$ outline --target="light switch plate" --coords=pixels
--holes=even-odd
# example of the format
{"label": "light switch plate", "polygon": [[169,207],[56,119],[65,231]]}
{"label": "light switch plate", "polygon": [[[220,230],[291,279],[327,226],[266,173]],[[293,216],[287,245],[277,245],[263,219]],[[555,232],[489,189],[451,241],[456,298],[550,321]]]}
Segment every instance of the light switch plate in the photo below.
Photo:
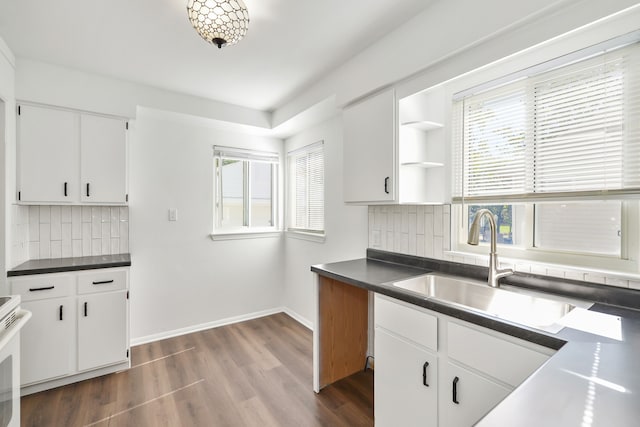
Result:
{"label": "light switch plate", "polygon": [[175,208],[170,208],[169,211],[169,221],[177,221],[177,209]]}

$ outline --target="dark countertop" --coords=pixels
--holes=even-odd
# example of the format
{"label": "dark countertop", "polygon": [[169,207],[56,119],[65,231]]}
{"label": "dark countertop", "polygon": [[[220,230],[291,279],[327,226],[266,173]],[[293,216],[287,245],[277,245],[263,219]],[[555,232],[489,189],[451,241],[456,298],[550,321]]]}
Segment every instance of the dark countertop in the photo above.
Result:
{"label": "dark countertop", "polygon": [[368,249],[367,258],[312,266],[311,270],[321,275],[392,297],[462,320],[557,350],[549,360],[479,422],[478,426],[505,426],[509,425],[528,426],[625,426],[636,425],[640,416],[640,310],[640,291],[609,287],[582,282],[518,273],[500,281],[548,293],[595,302],[589,311],[590,316],[610,315],[620,318],[620,338],[615,339],[566,327],[555,335],[504,321],[489,315],[466,310],[457,306],[422,297],[385,283],[404,279],[435,271],[486,280],[487,268],[430,259],[415,257]]}
{"label": "dark countertop", "polygon": [[131,262],[130,253],[122,254],[97,256],[77,257],[52,259],[30,260],[23,263],[6,272],[8,277],[62,272],[84,270],[108,268],[116,267],[131,266]]}

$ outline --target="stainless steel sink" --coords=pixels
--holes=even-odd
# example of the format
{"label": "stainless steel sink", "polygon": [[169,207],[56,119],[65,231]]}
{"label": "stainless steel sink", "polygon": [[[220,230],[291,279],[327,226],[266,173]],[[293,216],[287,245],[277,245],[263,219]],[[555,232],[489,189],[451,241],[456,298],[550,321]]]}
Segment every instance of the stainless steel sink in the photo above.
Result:
{"label": "stainless steel sink", "polygon": [[486,282],[477,281],[434,273],[432,273],[392,283],[393,285],[421,295],[427,298],[431,298],[485,313],[516,323],[553,333],[556,333],[564,327],[557,322],[576,307],[588,308],[592,305],[581,301],[557,299],[513,287],[492,288],[488,286]]}

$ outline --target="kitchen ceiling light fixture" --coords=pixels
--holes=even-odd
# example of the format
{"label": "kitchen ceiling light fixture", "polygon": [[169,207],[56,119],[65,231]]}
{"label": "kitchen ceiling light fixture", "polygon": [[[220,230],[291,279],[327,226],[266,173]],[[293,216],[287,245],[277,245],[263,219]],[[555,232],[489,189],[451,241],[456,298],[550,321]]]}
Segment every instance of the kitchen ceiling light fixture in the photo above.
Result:
{"label": "kitchen ceiling light fixture", "polygon": [[187,9],[189,19],[194,28],[203,39],[212,44],[217,45],[219,49],[224,46],[236,44],[239,41],[246,35],[248,29],[249,17],[247,8],[242,0],[188,0]]}

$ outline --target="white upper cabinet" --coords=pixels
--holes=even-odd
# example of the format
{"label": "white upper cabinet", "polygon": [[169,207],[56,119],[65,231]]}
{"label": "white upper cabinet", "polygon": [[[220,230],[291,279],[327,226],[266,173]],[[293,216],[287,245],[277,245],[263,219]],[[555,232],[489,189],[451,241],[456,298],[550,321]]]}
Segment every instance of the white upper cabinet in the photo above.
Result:
{"label": "white upper cabinet", "polygon": [[343,158],[344,164],[344,201],[365,204],[369,202],[393,202],[396,194],[395,164],[396,160],[396,110],[395,91],[391,89],[375,95],[345,109],[343,114],[344,126]]}
{"label": "white upper cabinet", "polygon": [[79,136],[78,132],[79,116],[71,111],[22,105],[19,108],[18,125],[19,150],[18,155],[19,200],[23,202],[67,203],[74,202],[74,196],[79,192],[79,160],[78,156],[79,144]]}
{"label": "white upper cabinet", "polygon": [[127,194],[126,183],[127,123],[125,119],[82,113],[75,111],[42,106],[20,105],[18,111],[18,203],[60,203],[123,204],[127,203]]}
{"label": "white upper cabinet", "polygon": [[124,204],[126,200],[126,121],[119,119],[87,114],[80,114],[81,167],[81,201],[88,203],[119,203]]}
{"label": "white upper cabinet", "polygon": [[371,96],[344,109],[343,113],[344,127],[343,155],[344,165],[344,202],[356,204],[440,204],[448,202],[450,196],[448,175],[445,118],[446,114],[445,93],[441,86],[398,100],[394,89],[389,89]]}

